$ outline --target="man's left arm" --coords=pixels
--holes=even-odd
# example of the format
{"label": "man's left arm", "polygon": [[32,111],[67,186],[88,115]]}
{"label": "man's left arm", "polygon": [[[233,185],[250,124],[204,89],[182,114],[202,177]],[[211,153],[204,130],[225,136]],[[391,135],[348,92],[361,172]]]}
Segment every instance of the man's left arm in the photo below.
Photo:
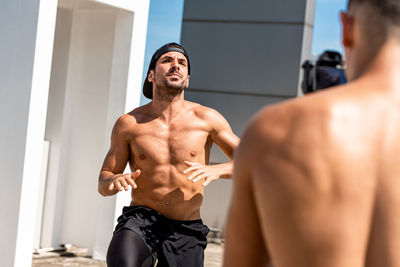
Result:
{"label": "man's left arm", "polygon": [[192,172],[187,179],[197,182],[204,179],[203,185],[206,186],[211,183],[211,182],[220,178],[231,178],[233,167],[233,162],[232,162],[234,151],[239,144],[240,140],[233,132],[229,124],[221,114],[212,109],[207,109],[204,113],[204,118],[210,126],[210,135],[211,139],[231,161],[224,163],[212,165],[206,165],[185,161],[185,162],[189,167],[183,173],[188,173]]}

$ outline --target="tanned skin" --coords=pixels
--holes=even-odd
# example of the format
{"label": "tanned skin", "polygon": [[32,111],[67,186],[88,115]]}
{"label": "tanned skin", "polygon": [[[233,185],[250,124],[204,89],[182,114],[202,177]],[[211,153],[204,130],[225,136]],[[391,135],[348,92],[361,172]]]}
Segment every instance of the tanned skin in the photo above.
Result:
{"label": "tanned skin", "polygon": [[345,48],[347,63],[348,84],[263,109],[250,123],[235,154],[234,175],[234,192],[227,222],[224,267],[266,266],[271,262],[277,267],[378,267],[400,267],[400,261],[400,63],[400,41],[389,37],[372,57],[359,25],[359,13],[351,15],[341,13],[343,28],[343,44]]}
{"label": "tanned skin", "polygon": [[[234,134],[226,120],[215,110],[184,100],[184,93],[183,89],[187,87],[189,80],[187,58],[179,52],[169,52],[164,54],[158,59],[155,69],[150,71],[148,80],[153,83],[153,101],[130,112],[120,117],[115,124],[111,138],[111,146],[105,159],[99,178],[99,192],[104,196],[111,196],[132,186],[132,198],[131,205],[147,206],[174,220],[194,220],[200,218],[200,210],[205,186],[218,178],[230,178],[232,171],[232,162],[215,165],[208,165],[211,145],[215,143],[231,160],[234,151],[239,142],[239,138]],[[128,162],[132,173],[122,174]]]}

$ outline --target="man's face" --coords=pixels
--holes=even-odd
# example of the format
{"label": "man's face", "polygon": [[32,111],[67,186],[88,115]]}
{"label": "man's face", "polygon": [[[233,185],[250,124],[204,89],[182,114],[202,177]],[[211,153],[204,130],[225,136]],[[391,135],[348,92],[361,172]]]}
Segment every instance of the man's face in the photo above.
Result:
{"label": "man's face", "polygon": [[189,79],[188,70],[188,62],[185,56],[178,52],[167,52],[158,59],[156,63],[155,70],[151,70],[148,77],[148,81],[155,83],[157,89],[170,89],[175,91],[179,93],[188,86]]}

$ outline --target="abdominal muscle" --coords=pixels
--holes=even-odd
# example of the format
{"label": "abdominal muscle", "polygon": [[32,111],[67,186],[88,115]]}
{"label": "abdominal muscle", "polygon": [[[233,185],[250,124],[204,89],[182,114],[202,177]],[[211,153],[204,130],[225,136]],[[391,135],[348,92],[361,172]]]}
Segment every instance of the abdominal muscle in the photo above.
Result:
{"label": "abdominal muscle", "polygon": [[135,181],[138,187],[132,190],[132,197],[131,206],[145,206],[153,209],[165,216],[171,219],[178,220],[193,220],[200,219],[200,208],[203,199],[204,187],[201,180],[195,183],[187,179],[188,174],[183,174],[183,170],[187,167],[182,164],[175,165],[167,164],[163,164],[151,169],[141,169],[141,175]]}

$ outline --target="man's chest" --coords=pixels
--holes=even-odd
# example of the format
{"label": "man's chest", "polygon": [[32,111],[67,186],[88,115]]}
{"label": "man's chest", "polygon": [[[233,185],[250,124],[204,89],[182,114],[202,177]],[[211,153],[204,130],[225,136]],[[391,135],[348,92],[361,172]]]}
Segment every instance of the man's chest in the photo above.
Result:
{"label": "man's chest", "polygon": [[206,125],[193,121],[188,121],[184,123],[167,125],[163,124],[144,125],[141,129],[132,134],[130,141],[130,147],[136,162],[146,160],[160,163],[162,162],[175,164],[187,160],[187,161],[198,159],[199,157],[204,158],[204,155],[208,153],[209,148],[211,145],[210,132]]}

